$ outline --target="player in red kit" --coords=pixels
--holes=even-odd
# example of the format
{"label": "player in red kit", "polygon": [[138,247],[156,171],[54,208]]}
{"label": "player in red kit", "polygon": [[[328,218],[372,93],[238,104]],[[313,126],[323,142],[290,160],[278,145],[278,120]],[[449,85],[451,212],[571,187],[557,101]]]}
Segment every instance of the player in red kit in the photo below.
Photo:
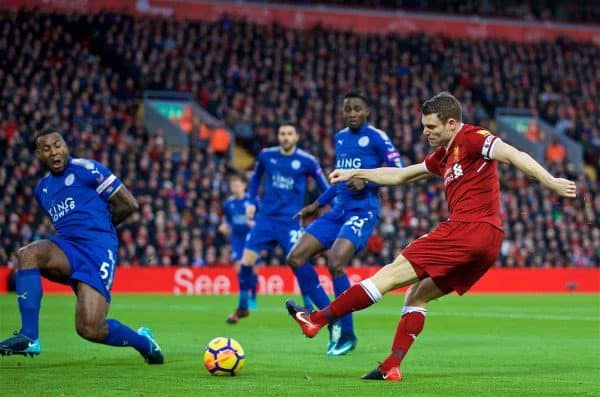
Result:
{"label": "player in red kit", "polygon": [[421,163],[404,168],[388,168],[349,170],[335,170],[329,175],[332,183],[346,181],[352,177],[359,178],[382,185],[399,185],[437,175],[443,178],[450,217],[431,232],[422,236],[407,246],[393,262],[383,267],[373,276],[349,288],[325,309],[311,313],[289,299],[286,304],[289,314],[297,321],[306,337],[314,337],[322,327],[348,313],[366,308],[379,301],[384,294],[399,287],[411,285],[406,294],[401,318],[396,331],[390,355],[372,371],[364,375],[362,379],[398,381],[402,379],[400,365],[412,343],[423,329],[428,302],[454,291],[461,295],[477,282],[494,263],[499,252],[503,238],[501,218],[497,161],[513,165],[561,197],[575,198],[576,190],[574,182],[552,176],[529,155],[504,142],[483,128],[462,123],[462,111],[459,101],[449,93],[443,92],[424,102],[421,108],[423,131],[431,146],[437,149]]}

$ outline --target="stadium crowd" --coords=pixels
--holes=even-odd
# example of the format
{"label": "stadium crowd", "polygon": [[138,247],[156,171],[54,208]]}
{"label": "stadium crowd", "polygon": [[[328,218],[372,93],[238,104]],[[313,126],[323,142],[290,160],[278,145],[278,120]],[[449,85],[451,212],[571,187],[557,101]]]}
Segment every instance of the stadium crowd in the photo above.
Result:
{"label": "stadium crowd", "polygon": [[[110,13],[80,16],[24,12],[0,14],[0,151],[2,155],[0,173],[0,263],[13,263],[15,248],[52,233],[52,226],[33,201],[33,189],[42,172],[30,149],[33,133],[48,124],[62,128],[74,155],[98,159],[124,180],[140,203],[140,210],[120,228],[120,264],[210,266],[230,263],[230,249],[217,227],[222,220],[221,203],[227,195],[226,173],[231,161],[203,148],[192,147],[177,153],[165,145],[163,131],[147,131],[140,118],[140,100],[143,89],[167,89],[193,92],[201,104],[231,127],[238,141],[255,154],[263,147],[275,143],[276,122],[284,117],[295,121],[302,135],[301,146],[319,158],[325,170],[331,170],[333,160],[332,133],[342,126],[339,96],[355,85],[364,87],[373,102],[372,123],[388,133],[408,163],[421,162],[429,150],[421,135],[419,103],[434,93],[449,88],[464,104],[464,120],[493,128],[492,111],[498,106],[536,109],[563,132],[585,144],[587,172],[575,174],[573,166],[561,160],[550,165],[553,172],[577,180],[580,198],[564,202],[508,167],[500,166],[506,238],[498,262],[500,266],[600,266],[600,194],[597,181],[600,147],[600,77],[600,47],[566,40],[524,44],[493,40],[448,40],[442,37],[358,35],[348,32],[290,30],[277,25],[261,26],[225,18],[215,23],[138,19]],[[403,187],[382,189],[383,209],[379,229],[353,264],[383,264],[408,243],[448,216],[440,180]],[[282,263],[281,250],[264,258],[271,265]],[[317,195],[312,184],[307,199]]]}
{"label": "stadium crowd", "polygon": [[567,0],[539,0],[533,1],[513,0],[378,0],[257,0],[263,2],[280,3],[284,2],[292,5],[317,5],[353,7],[362,7],[366,9],[418,12],[484,17],[507,18],[531,21],[533,20],[548,21],[571,22],[597,24],[600,19],[600,4],[593,0],[582,0],[575,2]]}

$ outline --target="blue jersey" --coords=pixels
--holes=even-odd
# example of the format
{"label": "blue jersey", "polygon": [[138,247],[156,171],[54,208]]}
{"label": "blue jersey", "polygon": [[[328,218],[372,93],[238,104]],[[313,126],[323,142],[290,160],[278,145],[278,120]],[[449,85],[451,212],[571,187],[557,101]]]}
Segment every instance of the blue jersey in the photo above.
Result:
{"label": "blue jersey", "polygon": [[231,239],[238,238],[244,240],[249,230],[246,215],[246,208],[249,203],[249,199],[243,198],[239,199],[232,196],[225,201],[223,205],[223,210],[225,217],[225,219],[231,230]]}
{"label": "blue jersey", "polygon": [[[403,167],[400,155],[385,132],[377,129],[367,122],[359,131],[353,132],[348,128],[344,128],[335,134],[334,141],[336,156],[336,169],[370,169],[379,167],[383,164],[393,167]],[[334,195],[333,208],[346,209],[360,208],[372,210],[378,212],[380,207],[379,188],[377,184],[369,182],[362,191],[354,191],[348,188],[345,182],[336,184],[320,197],[319,201],[324,204]]]}
{"label": "blue jersey", "polygon": [[122,185],[120,180],[101,164],[93,160],[73,158],[69,158],[67,166],[62,174],[56,175],[49,173],[41,179],[35,190],[35,197],[39,204],[50,218],[59,238],[112,249],[115,255],[118,244],[117,234],[112,222],[112,215],[109,209],[108,200]]}
{"label": "blue jersey", "polygon": [[314,157],[302,150],[297,149],[290,155],[284,155],[278,146],[263,150],[258,157],[254,172],[250,181],[248,197],[255,203],[261,181],[264,175],[265,186],[259,211],[262,216],[291,217],[303,207],[304,203],[307,179],[309,175],[315,179],[321,191],[327,190],[329,186],[320,166]]}

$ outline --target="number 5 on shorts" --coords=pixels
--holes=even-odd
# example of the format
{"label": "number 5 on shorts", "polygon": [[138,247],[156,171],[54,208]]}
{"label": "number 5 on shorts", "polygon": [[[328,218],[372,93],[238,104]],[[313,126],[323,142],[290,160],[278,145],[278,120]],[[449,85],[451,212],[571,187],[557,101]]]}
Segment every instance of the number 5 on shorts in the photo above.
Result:
{"label": "number 5 on shorts", "polygon": [[114,273],[114,267],[116,262],[113,254],[111,250],[107,250],[108,254],[108,259],[110,263],[105,261],[101,263],[100,270],[100,277],[104,283],[107,289],[110,290],[112,285]]}

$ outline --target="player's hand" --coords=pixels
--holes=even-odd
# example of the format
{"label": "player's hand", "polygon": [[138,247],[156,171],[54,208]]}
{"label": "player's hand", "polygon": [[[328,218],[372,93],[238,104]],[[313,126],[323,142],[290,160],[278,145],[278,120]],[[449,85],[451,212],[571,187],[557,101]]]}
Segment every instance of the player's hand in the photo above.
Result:
{"label": "player's hand", "polygon": [[329,174],[329,181],[333,184],[339,182],[344,182],[349,180],[354,176],[355,170],[344,170],[336,169]]}
{"label": "player's hand", "polygon": [[301,226],[305,226],[306,220],[306,219],[314,214],[318,211],[320,207],[319,203],[316,201],[311,204],[303,208],[293,216],[293,219],[300,217],[301,225]]}
{"label": "player's hand", "polygon": [[248,204],[246,207],[246,216],[248,223],[253,222],[256,211],[256,206],[252,204]]}
{"label": "player's hand", "polygon": [[363,179],[352,177],[346,184],[348,188],[354,191],[359,191],[363,190],[366,186],[367,185],[367,181]]}
{"label": "player's hand", "polygon": [[230,231],[229,226],[227,223],[221,223],[218,228],[218,231],[225,236],[229,236]]}
{"label": "player's hand", "polygon": [[552,182],[551,189],[560,196],[563,197],[576,198],[576,187],[575,182],[562,178],[554,178]]}

